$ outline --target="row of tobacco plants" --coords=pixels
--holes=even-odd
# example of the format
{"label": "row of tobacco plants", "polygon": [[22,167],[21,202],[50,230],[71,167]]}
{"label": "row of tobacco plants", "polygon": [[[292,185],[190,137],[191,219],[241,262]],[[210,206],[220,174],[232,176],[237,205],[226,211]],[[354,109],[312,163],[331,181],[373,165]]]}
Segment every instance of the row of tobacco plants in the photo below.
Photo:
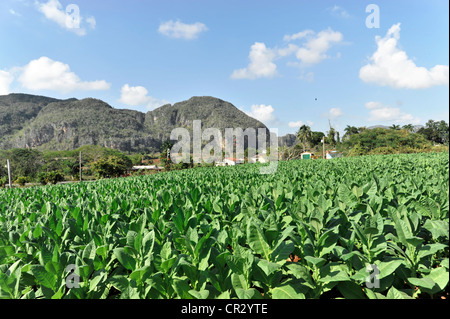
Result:
{"label": "row of tobacco plants", "polygon": [[372,298],[439,298],[447,295],[449,276],[449,153],[419,154],[356,157],[331,160],[312,160],[280,162],[276,174],[260,175],[258,164],[229,167],[201,168],[136,177],[21,189],[0,190],[0,298],[168,298],[253,298]]}

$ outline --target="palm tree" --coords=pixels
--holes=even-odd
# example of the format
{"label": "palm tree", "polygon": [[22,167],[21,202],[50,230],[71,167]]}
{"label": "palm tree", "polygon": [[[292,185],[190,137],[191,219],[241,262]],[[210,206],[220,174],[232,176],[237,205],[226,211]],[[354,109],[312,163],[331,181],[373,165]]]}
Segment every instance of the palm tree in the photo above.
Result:
{"label": "palm tree", "polygon": [[390,128],[391,129],[396,130],[400,130],[400,125],[393,124]]}
{"label": "palm tree", "polygon": [[414,130],[414,126],[412,124],[409,124],[405,125],[401,128],[403,129],[409,131],[407,132],[412,132]]}
{"label": "palm tree", "polygon": [[357,127],[348,125],[347,126],[344,130],[345,134],[344,133],[344,138],[347,138],[353,135],[358,134],[359,134],[359,131]]}
{"label": "palm tree", "polygon": [[302,125],[297,133],[297,139],[300,141],[302,141],[303,147],[303,152],[305,152],[305,145],[310,142],[312,138],[312,134],[311,129],[310,127],[306,125]]}

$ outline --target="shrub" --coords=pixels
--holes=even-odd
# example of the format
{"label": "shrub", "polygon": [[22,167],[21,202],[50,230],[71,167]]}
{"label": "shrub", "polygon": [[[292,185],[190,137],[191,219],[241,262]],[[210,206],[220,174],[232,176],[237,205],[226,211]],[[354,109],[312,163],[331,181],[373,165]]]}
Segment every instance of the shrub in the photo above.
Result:
{"label": "shrub", "polygon": [[28,177],[24,176],[20,176],[16,179],[15,183],[16,183],[21,186],[25,186],[26,183],[30,181]]}

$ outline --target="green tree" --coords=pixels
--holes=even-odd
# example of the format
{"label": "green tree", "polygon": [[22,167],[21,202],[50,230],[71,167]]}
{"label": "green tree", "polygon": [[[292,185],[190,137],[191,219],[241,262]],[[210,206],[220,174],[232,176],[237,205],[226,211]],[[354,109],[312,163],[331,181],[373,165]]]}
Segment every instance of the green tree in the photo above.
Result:
{"label": "green tree", "polygon": [[41,166],[44,164],[42,152],[32,149],[12,149],[9,154],[11,165],[11,174],[14,176],[23,176],[27,177],[34,178],[38,172]]}
{"label": "green tree", "polygon": [[306,150],[306,145],[310,142],[312,138],[312,134],[311,129],[310,127],[306,125],[302,125],[297,133],[297,138],[303,145],[303,152],[307,151]]}
{"label": "green tree", "polygon": [[344,134],[343,138],[344,140],[349,138],[351,136],[357,134],[361,133],[360,132],[358,128],[354,126],[347,125],[347,126],[344,130],[345,133]]}
{"label": "green tree", "polygon": [[413,132],[414,128],[415,127],[411,124],[406,124],[408,125],[405,125],[401,128],[405,130],[406,130],[411,133]]}
{"label": "green tree", "polygon": [[103,178],[118,177],[124,174],[127,170],[131,168],[132,164],[131,160],[126,157],[121,157],[112,155],[106,158],[101,158],[92,164],[92,168],[96,173],[98,177]]}
{"label": "green tree", "polygon": [[168,140],[163,143],[161,147],[160,160],[160,161],[163,165],[164,166],[166,171],[167,171],[171,170],[173,163],[170,157],[170,151],[172,148],[174,144],[170,141]]}

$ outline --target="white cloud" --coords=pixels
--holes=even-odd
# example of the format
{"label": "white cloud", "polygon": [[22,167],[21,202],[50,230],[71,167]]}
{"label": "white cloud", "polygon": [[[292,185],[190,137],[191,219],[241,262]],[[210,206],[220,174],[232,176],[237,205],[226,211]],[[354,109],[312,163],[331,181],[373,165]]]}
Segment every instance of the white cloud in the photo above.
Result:
{"label": "white cloud", "polygon": [[371,101],[366,103],[365,107],[370,110],[370,116],[368,120],[371,122],[383,122],[404,123],[419,124],[421,119],[416,118],[412,115],[401,111],[400,108],[391,107],[391,106],[383,104],[379,102],[375,102]]}
{"label": "white cloud", "polygon": [[265,44],[259,42],[255,42],[251,47],[249,56],[250,62],[247,68],[235,70],[231,76],[231,78],[236,79],[253,79],[265,77],[268,78],[274,77],[277,73],[277,66],[273,61],[276,57],[276,53],[271,49],[267,48]]}
{"label": "white cloud", "polygon": [[299,79],[304,80],[311,83],[312,82],[314,81],[314,74],[313,72],[309,72],[305,74],[303,74],[299,77],[301,78]]}
{"label": "white cloud", "polygon": [[277,121],[276,120],[276,118],[273,113],[274,112],[274,108],[270,105],[266,105],[262,104],[258,105],[255,104],[251,106],[251,110],[250,112],[246,111],[244,111],[247,115],[251,117],[256,119],[265,124],[269,123]]}
{"label": "white cloud", "polygon": [[9,9],[10,14],[15,15],[13,16],[21,17],[21,14],[17,12],[13,9]]}
{"label": "white cloud", "polygon": [[87,18],[86,17],[86,21],[89,25],[91,29],[95,29],[96,27],[96,21],[95,17],[92,16]]}
{"label": "white cloud", "polygon": [[124,104],[130,106],[145,106],[148,111],[152,110],[158,107],[169,103],[168,101],[155,98],[148,95],[148,90],[142,86],[130,87],[129,84],[125,84],[121,89],[121,97],[119,101]]}
{"label": "white cloud", "polygon": [[304,122],[302,121],[298,121],[296,122],[289,122],[288,125],[290,128],[298,128],[304,125]]}
{"label": "white cloud", "polygon": [[21,69],[21,74],[18,79],[24,88],[35,91],[44,90],[51,90],[63,93],[79,90],[83,91],[98,90],[108,90],[111,85],[103,80],[99,81],[86,82],[81,80],[75,73],[71,72],[69,65],[63,63],[58,61],[54,61],[47,57],[43,57],[32,61]]}
{"label": "white cloud", "polygon": [[10,86],[13,81],[13,75],[9,72],[1,70],[0,71],[0,95],[6,95],[10,93]]}
{"label": "white cloud", "polygon": [[342,109],[338,108],[331,108],[329,112],[329,116],[334,119],[335,119],[344,115],[344,111],[343,113]]}
{"label": "white cloud", "polygon": [[385,37],[376,36],[376,42],[378,47],[376,51],[372,56],[369,63],[361,68],[359,76],[364,82],[373,83],[383,86],[389,86],[393,88],[422,89],[440,85],[449,85],[449,65],[437,65],[428,70],[424,67],[419,67],[407,56],[406,52],[401,50],[398,46],[398,42],[400,38],[400,23],[392,26],[388,31]]}
{"label": "white cloud", "polygon": [[306,36],[314,34],[314,31],[312,30],[305,30],[298,33],[291,35],[285,35],[284,37],[284,41],[288,41],[288,42],[299,39],[305,38]]}
{"label": "white cloud", "polygon": [[333,44],[337,44],[343,40],[343,36],[342,33],[333,30],[329,28],[329,29],[321,31],[316,35],[312,36],[308,36],[307,42],[300,48],[296,52],[296,56],[300,61],[302,65],[307,66],[319,63],[328,57],[326,53],[330,49]]}
{"label": "white cloud", "polygon": [[334,16],[342,18],[349,18],[350,16],[346,10],[341,7],[334,5],[333,7],[328,9],[331,13]]}
{"label": "white cloud", "polygon": [[208,30],[205,24],[198,22],[191,24],[186,24],[179,21],[173,21],[171,20],[160,24],[158,31],[162,34],[169,37],[174,38],[191,39],[195,39],[200,33]]}
{"label": "white cloud", "polygon": [[[64,9],[61,3],[57,0],[49,0],[45,3],[37,2],[36,0],[36,5],[39,11],[44,14],[46,18],[57,23],[60,27],[69,31],[73,32],[78,35],[83,36],[87,34],[86,29],[81,26],[83,19],[80,13],[80,8],[74,4],[70,4]],[[93,30],[96,24],[94,17],[90,17],[85,20]]]}
{"label": "white cloud", "polygon": [[[259,42],[255,42],[251,47],[249,55],[250,64],[245,68],[236,70],[231,75],[231,79],[246,79],[271,78],[277,75],[277,66],[274,61],[281,58],[287,57],[293,54],[298,58],[298,62],[287,61],[288,66],[302,67],[309,66],[319,63],[323,60],[329,58],[327,51],[335,44],[340,42],[344,39],[342,34],[329,28],[318,33],[311,30],[305,30],[295,34],[284,36],[284,41],[288,42],[301,39],[305,40],[302,46],[291,43],[284,47],[280,48],[268,48],[265,43]],[[312,72],[300,77],[310,82],[315,78]]]}

